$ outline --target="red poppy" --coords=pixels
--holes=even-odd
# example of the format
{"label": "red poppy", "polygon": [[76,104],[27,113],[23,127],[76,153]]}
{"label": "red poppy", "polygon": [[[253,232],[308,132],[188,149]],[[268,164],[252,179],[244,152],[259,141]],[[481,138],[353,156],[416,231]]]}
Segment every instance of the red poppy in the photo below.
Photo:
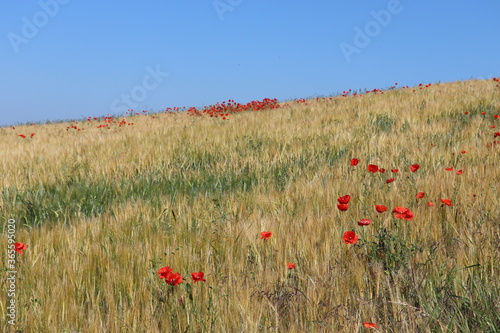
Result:
{"label": "red poppy", "polygon": [[35,133],[31,133],[30,136],[30,138],[33,138],[35,135]]}
{"label": "red poppy", "polygon": [[396,173],[400,170],[396,169],[392,169],[390,170],[394,173]]}
{"label": "red poppy", "polygon": [[352,160],[351,158],[350,165],[350,166],[354,166],[358,165],[359,161],[357,158],[353,158]]}
{"label": "red poppy", "polygon": [[375,323],[363,322],[364,327],[367,328],[378,328],[378,327]]}
{"label": "red poppy", "polygon": [[454,169],[454,167],[448,167],[444,169],[447,171],[453,171]]}
{"label": "red poppy", "polygon": [[425,194],[424,192],[419,192],[416,194],[416,198],[419,199],[420,199],[424,198]]}
{"label": "red poppy", "polygon": [[463,172],[463,170],[457,170],[456,173],[457,175],[461,175]]}
{"label": "red poppy", "polygon": [[348,204],[337,204],[337,208],[341,211],[346,211],[348,208],[349,207]]}
{"label": "red poppy", "polygon": [[183,281],[183,276],[178,273],[169,273],[165,279],[165,282],[170,285],[174,286],[182,283]]}
{"label": "red poppy", "polygon": [[15,251],[21,254],[25,254],[21,251],[27,249],[27,245],[23,243],[14,243],[14,251]]}
{"label": "red poppy", "polygon": [[409,221],[413,219],[414,215],[412,211],[407,208],[401,207],[395,207],[393,211],[393,213],[395,213],[394,217],[397,218],[404,219]]}
{"label": "red poppy", "polygon": [[297,266],[293,263],[287,263],[287,268],[291,270],[291,269],[295,269],[296,267]]}
{"label": "red poppy", "polygon": [[261,235],[260,239],[268,239],[272,236],[272,232],[264,231],[265,232],[261,232],[260,235]]}
{"label": "red poppy", "polygon": [[375,205],[375,207],[377,211],[377,212],[381,213],[387,211],[387,207],[383,205]]}
{"label": "red poppy", "polygon": [[418,164],[415,164],[410,166],[410,171],[413,172],[417,171],[420,167]]}
{"label": "red poppy", "polygon": [[377,165],[369,164],[368,167],[368,171],[374,173],[376,173],[378,171],[378,167]]}
{"label": "red poppy", "polygon": [[463,150],[463,151],[460,152],[463,154],[465,154],[467,152]]}
{"label": "red poppy", "polygon": [[381,173],[385,173],[386,169],[384,168],[380,168],[378,171]]}
{"label": "red poppy", "polygon": [[339,199],[338,200],[339,204],[348,204],[350,200],[350,195],[346,195],[342,197],[337,198]]}
{"label": "red poppy", "polygon": [[394,178],[390,178],[386,180],[387,185],[389,183],[395,182],[394,181],[395,179]]}
{"label": "red poppy", "polygon": [[366,226],[370,224],[371,224],[371,220],[369,219],[362,219],[358,221],[358,225],[361,226]]}
{"label": "red poppy", "polygon": [[163,279],[167,278],[168,274],[169,274],[173,272],[173,269],[168,266],[164,267],[163,267],[158,270],[157,273],[159,277],[159,278]]}
{"label": "red poppy", "polygon": [[17,136],[24,138],[26,138],[26,135],[20,134]]}
{"label": "red poppy", "polygon": [[190,274],[194,282],[195,283],[199,281],[207,282],[206,281],[204,278],[204,272],[194,272]]}
{"label": "red poppy", "polygon": [[429,201],[428,203],[427,201],[427,205],[430,206],[435,206],[435,204]]}
{"label": "red poppy", "polygon": [[342,238],[345,244],[356,244],[359,239],[359,237],[355,232],[351,231],[346,231],[348,232],[345,232]]}
{"label": "red poppy", "polygon": [[440,199],[440,201],[444,204],[449,206],[453,206],[452,200],[448,199]]}
{"label": "red poppy", "polygon": [[396,207],[393,209],[393,213],[403,214],[410,209],[407,208],[401,207]]}
{"label": "red poppy", "polygon": [[414,213],[410,210],[408,210],[405,214],[405,215],[404,219],[408,221],[414,220],[413,219],[414,217]]}

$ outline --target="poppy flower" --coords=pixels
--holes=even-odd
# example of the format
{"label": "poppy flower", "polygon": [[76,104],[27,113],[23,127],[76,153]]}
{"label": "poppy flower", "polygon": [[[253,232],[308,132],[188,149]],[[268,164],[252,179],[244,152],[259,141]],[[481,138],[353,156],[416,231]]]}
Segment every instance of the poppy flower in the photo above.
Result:
{"label": "poppy flower", "polygon": [[375,323],[363,322],[364,327],[367,328],[378,328],[378,327]]}
{"label": "poppy flower", "polygon": [[337,204],[337,208],[341,211],[346,211],[348,208],[349,207],[348,204]]}
{"label": "poppy flower", "polygon": [[378,171],[381,173],[385,173],[386,169],[384,168],[380,168]]}
{"label": "poppy flower", "polygon": [[268,239],[272,236],[272,232],[264,231],[265,232],[261,232],[260,235],[261,235],[260,239]]}
{"label": "poppy flower", "polygon": [[371,220],[369,219],[362,219],[358,221],[358,225],[361,226],[366,226],[370,224],[371,224]]}
{"label": "poppy flower", "polygon": [[407,210],[408,212],[408,208],[402,207],[398,207],[400,206],[396,207],[393,209],[393,213],[404,214]]}
{"label": "poppy flower", "polygon": [[31,133],[30,136],[30,138],[33,138],[35,135],[35,133]]}
{"label": "poppy flower", "polygon": [[204,272],[194,272],[190,274],[194,282],[195,283],[199,281],[207,282],[206,281],[204,278]]}
{"label": "poppy flower", "polygon": [[416,198],[419,199],[420,199],[424,198],[425,194],[424,192],[419,192],[416,194]]}
{"label": "poppy flower", "polygon": [[447,171],[453,171],[454,169],[454,167],[448,167],[444,169]]}
{"label": "poppy flower", "polygon": [[27,245],[23,243],[14,243],[14,248],[15,246],[14,251],[15,251],[21,254],[25,254],[21,251],[27,249]]}
{"label": "poppy flower", "polygon": [[165,282],[170,285],[174,286],[182,283],[183,281],[183,276],[178,273],[169,273],[165,279]]}
{"label": "poppy flower", "polygon": [[396,207],[393,209],[393,213],[395,213],[394,217],[397,218],[404,219],[410,221],[412,220],[414,216],[413,212],[407,208],[401,207]]}
{"label": "poppy flower", "polygon": [[357,158],[353,158],[352,160],[351,158],[350,165],[350,166],[354,166],[358,165],[359,161]]}
{"label": "poppy flower", "polygon": [[457,175],[461,175],[463,172],[463,170],[457,170],[456,173]]}
{"label": "poppy flower", "polygon": [[440,199],[440,201],[444,204],[449,206],[453,206],[452,200],[448,199]]}
{"label": "poppy flower", "polygon": [[339,204],[348,204],[350,200],[350,195],[346,195],[342,197],[337,198],[339,199],[338,200]]}
{"label": "poppy flower", "polygon": [[388,184],[394,182],[395,179],[394,178],[390,178],[386,180],[387,185]]}
{"label": "poppy flower", "polygon": [[22,138],[26,138],[26,135],[21,134],[17,135]]}
{"label": "poppy flower", "polygon": [[391,172],[396,173],[400,170],[397,169],[391,169]]}
{"label": "poppy flower", "polygon": [[159,278],[163,279],[167,278],[168,274],[169,274],[173,272],[173,269],[168,266],[164,267],[163,267],[158,270],[157,273],[159,277]]}
{"label": "poppy flower", "polygon": [[414,213],[410,210],[409,210],[405,213],[405,217],[402,217],[406,220],[409,221],[413,220],[414,216]]}
{"label": "poppy flower", "polygon": [[413,172],[415,172],[421,167],[417,164],[412,165],[410,167],[410,171]]}
{"label": "poppy flower", "polygon": [[427,205],[430,206],[435,206],[435,204],[429,201],[428,203],[427,201]]}
{"label": "poppy flower", "polygon": [[368,167],[368,171],[374,173],[376,173],[378,171],[378,167],[377,165],[369,164]]}
{"label": "poppy flower", "polygon": [[296,267],[297,266],[293,263],[287,263],[287,268],[291,270],[291,269],[295,269]]}
{"label": "poppy flower", "polygon": [[377,211],[377,212],[381,213],[387,211],[387,207],[383,205],[375,205],[375,207]]}
{"label": "poppy flower", "polygon": [[342,238],[345,244],[356,244],[359,239],[359,237],[355,232],[351,231],[346,231],[348,232],[345,232]]}
{"label": "poppy flower", "polygon": [[461,153],[464,154],[467,152],[464,150],[462,150]]}

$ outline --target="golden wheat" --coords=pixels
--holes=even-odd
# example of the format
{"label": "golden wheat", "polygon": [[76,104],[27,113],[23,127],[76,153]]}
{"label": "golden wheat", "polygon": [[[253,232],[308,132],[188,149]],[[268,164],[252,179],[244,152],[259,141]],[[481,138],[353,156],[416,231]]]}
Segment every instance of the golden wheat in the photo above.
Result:
{"label": "golden wheat", "polygon": [[[126,118],[135,125],[96,129],[97,123],[74,122],[82,131],[67,129],[67,123],[1,128],[0,166],[3,174],[0,202],[4,229],[8,218],[17,220],[16,241],[29,245],[24,255],[17,255],[17,327],[2,323],[1,331],[42,332],[357,332],[363,330],[362,322],[376,322],[382,332],[457,332],[498,330],[500,302],[500,232],[498,146],[493,145],[493,114],[500,114],[500,90],[491,80],[437,84],[421,89],[402,89],[357,97],[309,100],[305,103],[291,103],[276,110],[235,114],[225,121],[207,117],[189,117],[184,113]],[[204,271],[207,281],[170,286],[157,277],[156,270],[167,265],[186,277],[192,272]],[[389,211],[396,206],[410,207],[415,214],[414,221],[395,220]],[[354,246],[342,243],[342,234],[348,230],[356,230],[362,240]],[[7,312],[6,283],[1,280],[0,307],[3,319]],[[337,210],[337,196],[352,195],[347,212]],[[369,162],[387,168],[386,174],[366,172]],[[356,223],[360,218],[371,218],[372,224],[361,229]],[[379,214],[374,208],[377,203],[390,207],[388,212]],[[453,199],[454,207],[441,206],[439,198]],[[257,239],[262,230],[274,233],[269,240]],[[443,169],[451,166],[464,171],[461,176]],[[36,132],[35,137],[23,139],[16,134]],[[422,166],[416,173],[408,172],[410,164]],[[359,166],[350,167],[349,159],[360,158]],[[427,193],[423,200],[414,199],[418,191]],[[289,271],[285,263],[294,262],[298,268]],[[0,253],[2,263],[7,262],[7,250]],[[395,176],[396,181],[387,185],[384,180]]]}

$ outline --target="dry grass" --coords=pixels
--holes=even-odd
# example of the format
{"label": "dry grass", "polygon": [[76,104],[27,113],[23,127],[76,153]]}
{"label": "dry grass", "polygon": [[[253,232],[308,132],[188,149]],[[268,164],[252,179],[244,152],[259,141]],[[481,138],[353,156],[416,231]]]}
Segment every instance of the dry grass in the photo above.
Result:
{"label": "dry grass", "polygon": [[[499,145],[488,146],[500,121],[492,116],[500,113],[500,90],[491,80],[437,84],[421,90],[403,89],[377,94],[294,103],[278,110],[232,114],[228,120],[173,114],[127,118],[135,125],[96,129],[96,123],[74,123],[84,131],[66,130],[68,123],[0,128],[0,165],[3,177],[0,201],[3,232],[7,236],[7,218],[17,220],[16,241],[29,245],[24,255],[17,255],[17,331],[22,332],[359,332],[365,330],[361,322],[377,322],[380,332],[500,332],[500,274]],[[185,276],[186,283],[172,288],[157,277],[156,270],[167,265]],[[396,206],[408,207],[416,214],[413,221],[394,219],[389,211]],[[0,282],[0,307],[3,319],[8,309],[5,279]],[[356,246],[342,243],[342,234],[349,229],[361,235]],[[352,195],[348,212],[337,210],[337,196]],[[207,281],[193,284],[188,274],[204,270]],[[385,173],[370,174],[365,167],[371,162],[389,170]],[[365,228],[356,225],[360,218],[370,218],[374,222]],[[257,239],[261,230],[274,232],[269,240]],[[373,205],[385,204],[390,210],[379,215]],[[441,205],[439,198],[453,199],[454,207]],[[451,166],[464,171],[461,176],[443,169]],[[0,331],[15,332],[10,324],[0,324]],[[37,133],[33,138],[19,139],[17,134]],[[358,167],[348,166],[352,157],[360,158]],[[415,174],[408,170],[413,163],[422,166]],[[1,263],[7,263],[7,251],[0,251]],[[414,199],[418,191],[427,193],[423,200]],[[288,271],[285,263],[294,262],[298,268]],[[386,184],[385,180],[394,176],[395,182]],[[427,200],[437,204],[428,208]]]}

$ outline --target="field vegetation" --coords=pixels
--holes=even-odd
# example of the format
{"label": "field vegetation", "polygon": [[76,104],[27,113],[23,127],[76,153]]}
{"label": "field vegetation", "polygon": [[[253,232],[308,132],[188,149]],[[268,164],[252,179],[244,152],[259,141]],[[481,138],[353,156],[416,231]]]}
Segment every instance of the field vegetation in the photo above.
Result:
{"label": "field vegetation", "polygon": [[[340,96],[283,102],[266,100],[243,109],[231,101],[202,110],[195,109],[101,117],[66,123],[27,125],[0,128],[0,179],[1,275],[8,274],[8,219],[16,220],[15,241],[27,245],[22,254],[16,252],[16,326],[7,323],[7,281],[0,280],[0,332],[450,332],[500,332],[500,149],[500,87],[497,80],[475,80],[353,93],[349,90]],[[165,266],[173,269],[171,277],[170,285],[157,272]]]}

